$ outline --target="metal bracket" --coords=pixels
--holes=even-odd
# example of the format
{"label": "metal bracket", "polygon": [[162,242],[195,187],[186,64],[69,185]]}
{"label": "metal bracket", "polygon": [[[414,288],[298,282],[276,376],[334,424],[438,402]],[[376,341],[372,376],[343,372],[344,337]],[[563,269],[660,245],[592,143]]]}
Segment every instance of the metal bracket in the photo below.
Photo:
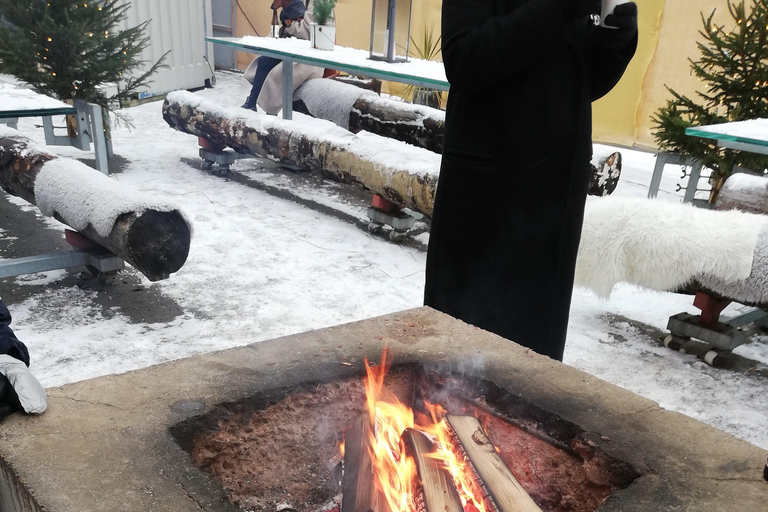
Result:
{"label": "metal bracket", "polygon": [[718,322],[708,327],[700,326],[700,317],[697,315],[692,315],[688,313],[679,313],[669,318],[667,327],[671,333],[678,336],[700,340],[710,345],[715,348],[725,351],[730,351],[739,346],[749,342],[745,332],[739,327]]}
{"label": "metal bracket", "polygon": [[102,273],[112,272],[123,269],[125,265],[123,260],[105,249],[92,250],[72,249],[74,250],[48,254],[0,261],[0,278],[4,278],[53,270],[63,269],[81,266],[90,266]]}
{"label": "metal bracket", "polygon": [[[688,203],[693,202],[701,174],[702,164],[700,160],[689,158],[685,158],[675,153],[664,152],[657,154],[656,161],[648,193],[648,198],[655,198],[658,193],[665,165],[669,164],[676,165],[691,166],[691,171],[688,175],[688,183],[683,202]],[[678,191],[683,188],[679,187]]]}
{"label": "metal bracket", "polygon": [[13,129],[18,129],[18,118],[0,118],[0,124],[5,124],[9,127]]}
{"label": "metal bracket", "polygon": [[76,137],[56,136],[51,116],[43,116],[43,122],[46,144],[64,146],[72,146],[83,151],[90,151],[90,144],[93,143],[97,170],[108,175],[108,155],[112,153],[111,143],[106,140],[101,106],[80,100],[74,100],[74,106],[77,111],[76,118]]}

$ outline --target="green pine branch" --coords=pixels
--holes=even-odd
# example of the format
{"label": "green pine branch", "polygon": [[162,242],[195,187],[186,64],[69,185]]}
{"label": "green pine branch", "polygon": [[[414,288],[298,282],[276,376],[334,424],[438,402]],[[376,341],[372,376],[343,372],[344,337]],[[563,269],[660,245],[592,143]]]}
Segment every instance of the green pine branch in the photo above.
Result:
{"label": "green pine branch", "polygon": [[[136,75],[137,70],[144,64],[140,54],[149,46],[149,38],[145,35],[148,22],[126,29],[120,27],[126,18],[130,3],[119,4],[117,0],[78,1],[68,0],[0,0],[0,12],[7,23],[0,25],[0,72],[11,74],[28,83],[37,91],[64,100],[80,99],[114,109],[124,100],[151,82],[151,76],[164,66],[165,54],[146,71]],[[119,91],[107,97],[104,86],[115,84]]]}
{"label": "green pine branch", "polygon": [[714,23],[714,10],[708,17],[701,13],[702,27],[699,33],[703,40],[696,43],[701,55],[697,61],[689,59],[693,75],[705,85],[692,99],[669,88],[672,98],[652,116],[655,138],[661,148],[702,160],[704,165],[714,170],[718,177],[727,177],[736,165],[758,171],[768,169],[768,157],[722,148],[703,139],[688,136],[684,134],[686,127],[725,123],[725,122],[768,117],[768,4],[768,0],[752,0],[748,10],[745,0],[738,2],[728,1],[728,10],[733,22],[731,31]]}

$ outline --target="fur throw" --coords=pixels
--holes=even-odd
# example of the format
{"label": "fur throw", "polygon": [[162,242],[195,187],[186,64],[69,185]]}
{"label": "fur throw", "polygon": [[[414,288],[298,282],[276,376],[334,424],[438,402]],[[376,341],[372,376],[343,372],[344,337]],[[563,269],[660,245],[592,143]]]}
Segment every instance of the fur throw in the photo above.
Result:
{"label": "fur throw", "polygon": [[[580,247],[576,265],[575,284],[593,290],[598,296],[609,297],[612,289],[618,282],[626,282],[658,290],[674,291],[694,280],[712,284],[730,283],[735,287],[729,297],[738,300],[739,286],[748,280],[752,271],[753,260],[759,236],[765,225],[766,216],[733,211],[713,211],[682,204],[643,199],[607,197],[587,200]],[[768,236],[762,236],[760,241],[768,243]],[[768,261],[768,245],[764,255]]]}

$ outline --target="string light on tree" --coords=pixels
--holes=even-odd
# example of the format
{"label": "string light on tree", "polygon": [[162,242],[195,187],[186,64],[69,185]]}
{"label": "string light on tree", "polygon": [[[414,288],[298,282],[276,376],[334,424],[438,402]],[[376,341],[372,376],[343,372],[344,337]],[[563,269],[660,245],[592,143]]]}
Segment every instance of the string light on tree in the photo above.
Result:
{"label": "string light on tree", "polygon": [[[36,0],[0,0],[0,11],[8,23],[0,25],[0,73],[12,74],[31,85],[40,92],[65,100],[76,98],[112,108],[118,107],[120,102],[131,97],[144,88],[161,65],[165,57],[145,68],[139,58],[149,42],[146,32],[147,22],[125,29],[131,2],[123,0],[51,0],[47,2]],[[116,91],[102,86],[111,83],[119,83]]]}

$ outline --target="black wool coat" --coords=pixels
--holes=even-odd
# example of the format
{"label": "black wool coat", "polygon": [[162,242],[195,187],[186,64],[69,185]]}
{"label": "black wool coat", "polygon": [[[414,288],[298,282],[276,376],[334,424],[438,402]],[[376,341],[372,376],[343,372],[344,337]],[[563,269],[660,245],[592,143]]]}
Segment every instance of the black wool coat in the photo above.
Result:
{"label": "black wool coat", "polygon": [[433,215],[426,270],[425,304],[561,361],[563,355],[576,259],[590,177],[591,141],[591,102],[607,93],[618,81],[635,52],[637,37],[619,47],[603,39],[587,17],[566,22],[558,0],[443,0],[442,31],[442,58],[451,87],[447,105],[443,156]]}

